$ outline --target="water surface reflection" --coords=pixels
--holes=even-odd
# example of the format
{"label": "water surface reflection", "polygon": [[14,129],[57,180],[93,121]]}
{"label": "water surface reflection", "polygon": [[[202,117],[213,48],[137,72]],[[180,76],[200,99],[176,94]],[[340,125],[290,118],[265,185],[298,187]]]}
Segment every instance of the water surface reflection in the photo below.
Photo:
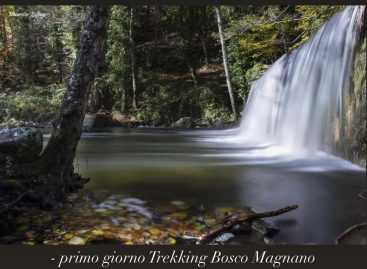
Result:
{"label": "water surface reflection", "polygon": [[299,204],[299,209],[285,215],[270,219],[282,230],[277,238],[280,242],[294,243],[333,243],[335,237],[347,227],[366,220],[365,201],[357,196],[365,187],[366,171],[338,158],[324,154],[316,156],[290,156],[286,154],[260,154],[267,151],[266,145],[254,146],[231,140],[232,131],[202,130],[180,131],[169,129],[132,129],[112,128],[95,130],[91,133],[84,134],[78,148],[76,163],[77,168],[83,175],[92,179],[88,185],[90,189],[103,188],[154,201],[165,201],[181,199],[188,199],[207,206],[238,205],[250,206],[259,211],[276,209],[291,204]]}

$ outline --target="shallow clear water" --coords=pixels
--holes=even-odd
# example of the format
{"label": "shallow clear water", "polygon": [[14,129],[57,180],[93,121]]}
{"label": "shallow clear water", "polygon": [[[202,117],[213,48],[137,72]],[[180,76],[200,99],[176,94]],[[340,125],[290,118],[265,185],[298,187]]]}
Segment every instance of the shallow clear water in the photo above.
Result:
{"label": "shallow clear water", "polygon": [[357,196],[366,187],[365,181],[366,171],[341,159],[325,154],[297,156],[289,155],[278,148],[268,147],[264,145],[255,147],[250,143],[238,142],[234,137],[236,130],[199,130],[181,131],[169,129],[134,129],[111,128],[95,130],[84,134],[79,144],[76,161],[76,167],[83,176],[92,178],[86,188],[93,189],[106,189],[153,201],[161,202],[182,199],[188,199],[208,207],[230,205],[240,205],[253,207],[257,211],[273,210],[291,204],[299,204],[297,210],[275,218],[268,219],[282,230],[275,239],[281,242],[292,243],[311,243],[326,244],[333,243],[336,236],[348,227],[366,219],[366,202]]}

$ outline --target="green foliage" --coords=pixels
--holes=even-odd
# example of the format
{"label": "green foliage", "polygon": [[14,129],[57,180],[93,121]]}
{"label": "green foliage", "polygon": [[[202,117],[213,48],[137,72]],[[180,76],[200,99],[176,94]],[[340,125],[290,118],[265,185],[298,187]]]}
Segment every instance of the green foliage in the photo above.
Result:
{"label": "green foliage", "polygon": [[106,78],[107,85],[112,90],[115,101],[115,109],[126,113],[126,104],[128,104],[128,100],[126,100],[128,96],[127,92],[128,92],[130,81],[130,71],[131,65],[129,56],[128,23],[128,8],[123,6],[114,6],[111,11],[111,16],[108,33],[106,60],[108,64],[108,72],[105,78]]}
{"label": "green foliage", "polygon": [[[113,6],[109,25],[105,58],[101,60],[88,105],[89,112],[94,112],[100,109],[118,112],[155,125],[170,125],[182,117],[193,117],[197,122],[210,121],[225,121],[230,119],[230,104],[223,74],[221,49],[220,51],[217,21],[213,6],[169,6],[147,5],[134,8],[135,12],[132,29],[135,47],[133,51],[129,39],[130,10],[129,6]],[[60,87],[52,84],[65,84],[73,66],[84,21],[90,9],[88,6],[2,6],[0,10],[0,87],[1,95],[0,120],[8,122],[17,120],[26,121],[49,121],[55,114],[54,110],[59,102]],[[221,6],[222,18],[231,75],[238,106],[245,104],[253,81],[259,78],[264,70],[283,54],[288,52],[304,42],[318,27],[343,6],[273,6]],[[136,69],[137,108],[133,110],[132,67],[132,54],[134,50]],[[17,17],[10,17],[8,12],[40,12],[46,14],[45,18]]]}
{"label": "green foliage", "polygon": [[233,82],[238,95],[239,95],[245,103],[253,81],[259,78],[260,73],[263,71],[265,65],[270,65],[279,58],[282,54],[287,53],[307,40],[311,34],[317,30],[320,26],[336,12],[343,8],[340,6],[290,6],[285,7],[279,6],[259,6],[237,12],[235,15],[229,12],[228,16],[235,18],[229,20],[227,36],[229,37],[228,44],[228,52]]}
{"label": "green foliage", "polygon": [[176,104],[176,100],[173,99],[175,95],[172,90],[172,88],[168,86],[164,86],[156,84],[152,84],[149,88],[145,90],[142,96],[142,101],[140,105],[138,117],[145,122],[154,125],[163,125],[175,122],[174,121],[174,116],[170,112]]}
{"label": "green foliage", "polygon": [[[1,9],[0,13],[0,28],[3,28],[3,42],[0,42],[0,50],[7,50],[7,54],[3,62],[0,60],[0,79],[0,88],[10,89],[15,87],[19,88],[23,87],[26,88],[31,85],[42,86],[54,83],[61,83],[65,82],[67,75],[71,68],[74,48],[69,34],[75,22],[71,19],[66,7],[48,6],[8,6]],[[16,13],[31,14],[27,16],[9,16],[10,12]],[[2,13],[6,13],[5,20],[1,19]]]}
{"label": "green foliage", "polygon": [[55,119],[66,88],[62,85],[51,85],[46,88],[35,86],[30,87],[26,90],[13,93],[0,93],[0,124],[17,125],[21,123],[41,123],[50,122]]}
{"label": "green foliage", "polygon": [[226,121],[230,120],[231,111],[226,96],[226,89],[217,81],[208,81],[199,85],[197,88],[193,87],[192,83],[189,79],[176,81],[168,78],[146,78],[145,82],[141,84],[146,87],[142,95],[141,101],[138,114],[139,119],[150,124],[161,126],[160,125],[170,126],[182,117],[190,117],[199,123],[210,123],[218,121]]}
{"label": "green foliage", "polygon": [[195,117],[197,116],[195,112],[198,108],[197,101],[198,103],[197,92],[190,81],[185,81],[171,82],[158,79],[154,80],[147,80],[146,88],[142,95],[141,101],[138,112],[138,117],[145,122],[155,125],[165,125],[169,126],[182,117]]}
{"label": "green foliage", "polygon": [[227,107],[219,106],[218,104],[212,103],[206,103],[205,105],[204,103],[203,115],[203,119],[210,124],[214,123],[215,122],[224,122],[232,120],[231,112]]}
{"label": "green foliage", "polygon": [[247,98],[248,94],[249,95],[251,88],[253,82],[260,78],[261,75],[265,68],[265,66],[261,63],[255,63],[251,68],[247,69],[244,75],[244,80],[246,83],[239,93],[244,102],[246,102]]}
{"label": "green foliage", "polygon": [[223,122],[232,120],[231,114],[232,114],[230,107],[227,101],[226,94],[226,89],[222,87],[219,83],[214,81],[201,86],[199,89],[199,98],[200,112],[201,112],[200,116],[205,123],[211,124],[215,122]]}
{"label": "green foliage", "polygon": [[299,18],[300,18],[295,28],[296,31],[300,33],[298,37],[300,38],[294,42],[292,48],[294,48],[305,42],[310,36],[313,33],[326,21],[335,13],[342,10],[343,6],[324,6],[320,5],[316,6],[306,5],[300,5],[295,7],[295,10]]}
{"label": "green foliage", "polygon": [[352,69],[352,78],[350,92],[344,99],[344,109],[343,114],[345,116],[341,126],[343,138],[337,140],[337,147],[343,149],[343,157],[347,159],[366,167],[366,110],[367,106],[366,95],[366,44],[365,33],[362,37],[361,42],[357,48]]}

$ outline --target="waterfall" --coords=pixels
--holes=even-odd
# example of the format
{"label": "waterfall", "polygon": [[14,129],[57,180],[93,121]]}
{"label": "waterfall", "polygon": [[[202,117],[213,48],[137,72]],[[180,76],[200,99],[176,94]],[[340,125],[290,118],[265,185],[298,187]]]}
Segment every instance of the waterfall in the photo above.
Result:
{"label": "waterfall", "polygon": [[290,53],[283,56],[273,64],[269,70],[253,85],[243,114],[243,118],[240,127],[240,138],[281,147],[290,152],[305,152],[310,153],[320,151],[331,151],[337,129],[341,121],[343,105],[343,97],[348,91],[354,49],[360,29],[358,22],[364,11],[364,7],[358,6],[351,6],[336,14],[326,23],[305,43]]}

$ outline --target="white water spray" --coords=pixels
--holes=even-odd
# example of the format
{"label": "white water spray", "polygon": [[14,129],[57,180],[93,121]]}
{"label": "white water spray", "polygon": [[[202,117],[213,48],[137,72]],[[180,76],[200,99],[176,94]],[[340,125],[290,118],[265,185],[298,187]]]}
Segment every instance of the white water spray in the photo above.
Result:
{"label": "white water spray", "polygon": [[239,136],[242,140],[253,141],[262,144],[270,144],[294,153],[305,152],[309,153],[321,151],[330,152],[334,139],[335,130],[342,114],[343,102],[343,96],[348,90],[354,49],[359,31],[358,22],[363,13],[364,7],[354,6],[345,8],[342,12],[336,14],[326,23],[304,44],[290,53],[281,57],[253,86],[244,113],[244,117],[241,123]]}

